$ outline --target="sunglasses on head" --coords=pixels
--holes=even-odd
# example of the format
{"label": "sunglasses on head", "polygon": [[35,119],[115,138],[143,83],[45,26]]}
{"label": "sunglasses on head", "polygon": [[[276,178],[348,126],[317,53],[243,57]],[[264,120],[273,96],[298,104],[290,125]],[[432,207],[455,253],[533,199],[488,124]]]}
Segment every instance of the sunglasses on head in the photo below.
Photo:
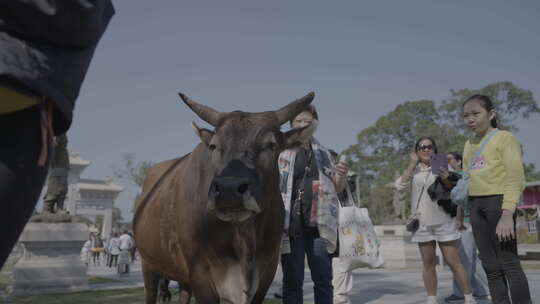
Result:
{"label": "sunglasses on head", "polygon": [[432,151],[433,149],[433,145],[419,145],[418,147],[418,151],[419,150],[423,151],[430,150]]}

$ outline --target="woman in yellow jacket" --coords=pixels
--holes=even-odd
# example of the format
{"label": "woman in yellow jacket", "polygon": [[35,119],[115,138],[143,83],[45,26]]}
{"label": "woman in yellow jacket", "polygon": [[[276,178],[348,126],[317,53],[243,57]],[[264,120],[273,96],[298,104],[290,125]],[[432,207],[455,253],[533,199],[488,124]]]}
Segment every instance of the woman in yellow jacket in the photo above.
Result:
{"label": "woman in yellow jacket", "polygon": [[[512,303],[526,304],[531,303],[530,293],[528,283],[517,254],[517,246],[515,230],[515,210],[525,183],[520,144],[511,132],[498,130],[495,109],[489,97],[482,95],[474,95],[466,100],[463,105],[463,114],[465,125],[472,130],[474,135],[465,144],[463,156],[464,169],[470,174],[469,191],[469,205],[471,209],[471,221],[473,232],[482,262],[488,278],[489,287],[493,304]],[[489,140],[481,154],[476,156],[477,152],[485,140]]]}

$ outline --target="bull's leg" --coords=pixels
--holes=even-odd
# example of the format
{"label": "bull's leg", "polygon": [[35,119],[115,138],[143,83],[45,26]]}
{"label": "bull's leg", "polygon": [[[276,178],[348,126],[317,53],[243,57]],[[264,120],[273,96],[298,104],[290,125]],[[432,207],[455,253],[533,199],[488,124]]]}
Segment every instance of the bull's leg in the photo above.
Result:
{"label": "bull's leg", "polygon": [[[265,262],[258,265],[261,273],[259,283],[251,304],[261,304],[263,303],[268,290],[272,283],[276,272],[278,262]],[[266,258],[262,261],[274,261],[275,259],[270,258],[270,259]]]}
{"label": "bull's leg", "polygon": [[165,278],[159,280],[159,294],[158,292],[159,303],[170,303],[171,299],[172,299],[172,295],[168,288],[169,284],[170,281],[167,279],[163,279]]}
{"label": "bull's leg", "polygon": [[272,282],[273,275],[272,277],[268,276],[264,277],[262,277],[256,285],[256,291],[254,291],[254,295],[252,299],[251,304],[261,304],[263,303],[268,290]]}
{"label": "bull's leg", "polygon": [[201,263],[194,264],[192,275],[190,278],[189,285],[190,289],[188,289],[190,293],[195,299],[197,303],[202,304],[216,304],[220,303],[219,296],[216,291],[214,281],[212,280],[210,272],[208,267],[203,267],[206,265]]}
{"label": "bull's leg", "polygon": [[142,270],[144,279],[145,291],[145,304],[156,304],[158,292],[159,282],[160,277],[158,273],[154,270],[143,260],[142,263]]}
{"label": "bull's leg", "polygon": [[261,304],[263,303],[268,290],[272,282],[273,281],[268,281],[270,282],[261,282],[261,284],[258,289],[251,303],[252,304]]}

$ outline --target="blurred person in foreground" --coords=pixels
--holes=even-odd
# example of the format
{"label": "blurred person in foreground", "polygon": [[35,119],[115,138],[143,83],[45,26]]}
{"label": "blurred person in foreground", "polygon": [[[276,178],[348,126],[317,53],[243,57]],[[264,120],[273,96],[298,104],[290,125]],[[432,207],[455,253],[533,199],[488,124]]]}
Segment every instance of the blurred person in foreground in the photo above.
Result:
{"label": "blurred person in foreground", "polygon": [[2,145],[0,152],[0,239],[0,267],[1,269],[34,209],[46,177],[51,156],[51,144],[53,136],[65,134],[71,124],[75,102],[95,49],[108,24],[114,13],[114,9],[111,0],[75,1],[25,0],[0,1],[0,141]]}

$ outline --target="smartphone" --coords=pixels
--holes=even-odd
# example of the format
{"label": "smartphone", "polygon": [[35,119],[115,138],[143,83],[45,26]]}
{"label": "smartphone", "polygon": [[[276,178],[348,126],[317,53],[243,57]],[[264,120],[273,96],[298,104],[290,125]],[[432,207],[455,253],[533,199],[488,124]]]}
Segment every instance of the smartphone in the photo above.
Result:
{"label": "smartphone", "polygon": [[433,154],[431,158],[431,164],[432,172],[434,175],[438,175],[439,171],[439,169],[444,168],[448,169],[448,160],[446,154]]}

